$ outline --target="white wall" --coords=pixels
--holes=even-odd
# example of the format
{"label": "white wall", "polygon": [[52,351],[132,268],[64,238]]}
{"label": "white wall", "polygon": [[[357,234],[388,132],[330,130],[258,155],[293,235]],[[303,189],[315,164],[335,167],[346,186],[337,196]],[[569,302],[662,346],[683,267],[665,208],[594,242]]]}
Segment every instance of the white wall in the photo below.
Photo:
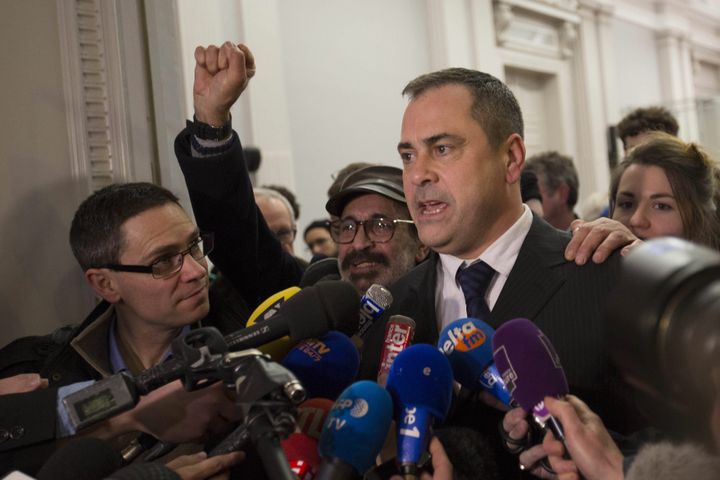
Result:
{"label": "white wall", "polygon": [[619,111],[614,113],[621,118],[631,110],[638,107],[661,104],[662,98],[659,76],[660,72],[658,62],[654,31],[650,29],[615,18],[612,24],[615,65],[617,106]]}

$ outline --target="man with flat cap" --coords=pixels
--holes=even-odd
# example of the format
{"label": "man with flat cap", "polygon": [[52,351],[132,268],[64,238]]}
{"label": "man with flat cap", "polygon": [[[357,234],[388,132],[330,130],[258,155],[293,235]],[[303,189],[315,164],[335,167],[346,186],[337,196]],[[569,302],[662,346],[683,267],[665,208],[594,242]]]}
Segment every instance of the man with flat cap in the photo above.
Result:
{"label": "man with flat cap", "polygon": [[[292,257],[286,253],[268,227],[254,200],[252,186],[245,164],[239,137],[231,128],[230,109],[247,85],[255,70],[254,60],[248,48],[227,42],[220,47],[197,48],[194,93],[195,117],[175,140],[175,152],[183,172],[197,222],[201,230],[215,232],[215,247],[211,260],[232,284],[251,310],[272,294],[301,283],[302,272]],[[373,282],[387,287],[427,256],[427,250],[420,242],[405,203],[401,169],[387,166],[371,166],[354,172],[345,179],[340,189],[327,203],[327,209],[334,217],[331,227],[333,238],[339,244],[338,263],[341,278],[352,283],[362,295]]]}

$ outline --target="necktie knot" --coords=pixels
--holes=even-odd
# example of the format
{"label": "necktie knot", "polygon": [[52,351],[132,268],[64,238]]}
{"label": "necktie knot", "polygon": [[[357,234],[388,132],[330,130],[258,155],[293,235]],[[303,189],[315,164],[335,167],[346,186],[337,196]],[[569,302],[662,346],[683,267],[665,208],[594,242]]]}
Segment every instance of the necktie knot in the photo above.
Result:
{"label": "necktie knot", "polygon": [[495,270],[483,261],[479,261],[468,266],[462,266],[457,270],[456,279],[462,290],[465,297],[468,316],[488,322],[489,318],[490,310],[485,299],[485,295],[490,284],[495,274]]}

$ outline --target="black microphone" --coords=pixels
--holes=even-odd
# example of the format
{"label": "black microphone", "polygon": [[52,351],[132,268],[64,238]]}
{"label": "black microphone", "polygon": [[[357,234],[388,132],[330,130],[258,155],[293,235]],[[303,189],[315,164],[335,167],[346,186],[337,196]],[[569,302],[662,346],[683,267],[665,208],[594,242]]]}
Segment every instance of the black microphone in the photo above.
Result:
{"label": "black microphone", "polygon": [[150,462],[143,462],[130,465],[115,472],[109,476],[102,480],[182,480],[181,476],[171,469],[161,464]]}
{"label": "black microphone", "polygon": [[72,440],[52,454],[37,473],[37,480],[100,480],[123,466],[123,460],[121,455],[111,447],[109,443],[93,437],[80,437]]}
{"label": "black microphone", "polygon": [[233,351],[255,348],[287,335],[294,341],[321,336],[330,330],[338,330],[350,336],[357,330],[358,321],[357,306],[359,302],[359,297],[355,289],[349,282],[339,281],[327,281],[305,288],[287,300],[277,314],[265,321],[251,326],[225,336],[225,340],[229,349]]}

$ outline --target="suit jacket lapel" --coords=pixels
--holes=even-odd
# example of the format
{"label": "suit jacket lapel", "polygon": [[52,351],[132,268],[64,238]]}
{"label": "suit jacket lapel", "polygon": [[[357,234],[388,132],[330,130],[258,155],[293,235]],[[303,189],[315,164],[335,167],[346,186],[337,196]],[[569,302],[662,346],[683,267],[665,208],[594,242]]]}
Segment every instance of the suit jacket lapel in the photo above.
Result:
{"label": "suit jacket lapel", "polygon": [[[491,313],[491,324],[495,329],[507,320],[521,316],[534,319],[544,306],[565,281],[560,269],[554,268],[567,262],[564,258],[564,249],[567,242],[562,233],[558,231],[534,215],[533,221],[529,232],[521,248],[514,266]],[[522,295],[522,302],[517,300]]]}

